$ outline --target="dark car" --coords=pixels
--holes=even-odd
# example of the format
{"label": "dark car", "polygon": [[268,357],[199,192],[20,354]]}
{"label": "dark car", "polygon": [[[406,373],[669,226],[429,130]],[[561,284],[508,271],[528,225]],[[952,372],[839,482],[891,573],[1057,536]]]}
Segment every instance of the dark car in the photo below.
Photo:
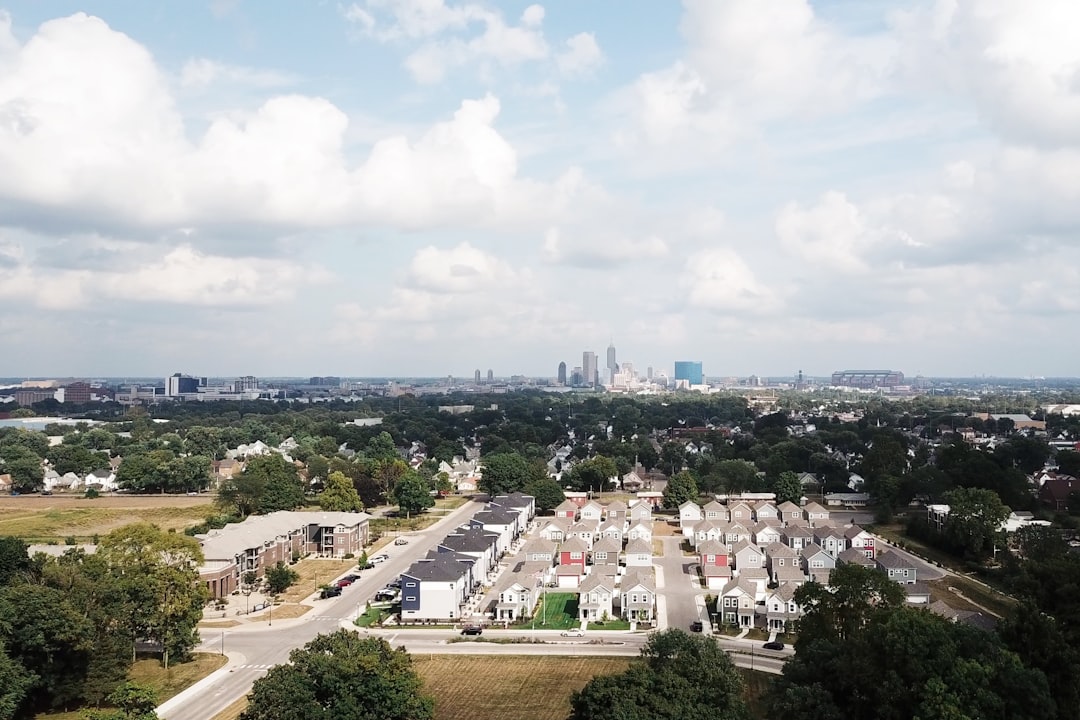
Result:
{"label": "dark car", "polygon": [[336,586],[332,586],[323,589],[320,594],[320,597],[323,599],[340,596],[342,592],[341,588]]}
{"label": "dark car", "polygon": [[355,582],[361,579],[361,575],[357,574],[350,574],[345,576],[345,579],[347,579],[353,582]]}
{"label": "dark car", "polygon": [[483,631],[483,627],[479,625],[466,625],[461,631],[461,635],[476,636],[481,635]]}
{"label": "dark car", "polygon": [[703,624],[701,620],[697,620],[690,623],[690,630],[693,632],[703,632]]}
{"label": "dark car", "polygon": [[357,566],[362,570],[370,570],[375,568],[374,564],[370,562],[366,562]]}
{"label": "dark car", "polygon": [[764,649],[779,651],[784,650],[785,646],[784,642],[775,641],[771,642],[768,642],[763,645]]}

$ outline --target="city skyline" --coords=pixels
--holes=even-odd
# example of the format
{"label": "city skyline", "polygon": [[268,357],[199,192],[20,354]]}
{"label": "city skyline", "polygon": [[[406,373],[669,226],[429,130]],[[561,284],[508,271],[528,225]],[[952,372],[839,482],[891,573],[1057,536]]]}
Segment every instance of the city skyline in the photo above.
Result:
{"label": "city skyline", "polygon": [[1075,376],[1080,340],[1067,331],[1080,320],[1080,108],[1079,5],[1071,0],[775,0],[692,0],[530,4],[464,0],[360,0],[309,5],[223,0],[184,4],[12,0],[0,7],[0,370],[0,376],[153,376],[213,359],[216,373],[302,376],[325,368],[358,377],[473,377],[474,370],[550,378],[561,360],[572,370],[584,350],[595,352],[601,377],[608,370],[604,349],[613,338],[619,359],[670,373],[676,358],[700,359],[709,377],[823,375],[846,369],[898,369],[910,377]]}

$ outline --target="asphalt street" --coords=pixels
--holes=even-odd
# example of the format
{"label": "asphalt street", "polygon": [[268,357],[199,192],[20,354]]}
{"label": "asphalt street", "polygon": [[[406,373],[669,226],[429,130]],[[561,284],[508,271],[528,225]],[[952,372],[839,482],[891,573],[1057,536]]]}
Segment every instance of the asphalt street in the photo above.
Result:
{"label": "asphalt street", "polygon": [[300,619],[269,622],[265,625],[247,625],[222,631],[204,630],[201,635],[202,643],[197,649],[202,652],[219,652],[222,648],[231,657],[227,671],[216,673],[202,683],[161,706],[159,716],[166,720],[207,720],[249,691],[253,682],[270,667],[287,661],[291,650],[304,645],[319,634],[333,631],[356,617],[375,593],[435,546],[449,530],[461,524],[483,508],[484,502],[472,501],[458,508],[425,530],[407,534],[410,544],[402,546],[389,545],[379,552],[388,554],[390,559],[363,573],[361,580],[344,589],[341,596],[335,599],[314,601],[314,608]]}
{"label": "asphalt street", "polygon": [[704,592],[699,586],[695,568],[697,561],[694,556],[683,556],[680,545],[682,536],[663,536],[662,540],[664,551],[663,557],[654,559],[654,564],[659,568],[657,573],[658,595],[662,600],[658,603],[658,614],[664,613],[659,625],[663,628],[679,628],[686,631],[693,620],[707,620],[704,611]]}

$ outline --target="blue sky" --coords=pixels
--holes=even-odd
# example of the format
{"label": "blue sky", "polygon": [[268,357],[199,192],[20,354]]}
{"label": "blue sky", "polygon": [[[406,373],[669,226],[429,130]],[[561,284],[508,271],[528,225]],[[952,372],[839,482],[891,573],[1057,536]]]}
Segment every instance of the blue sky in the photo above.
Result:
{"label": "blue sky", "polygon": [[701,359],[708,375],[826,374],[842,367],[888,367],[931,375],[1075,375],[1080,280],[1080,47],[1073,35],[1080,9],[1073,0],[925,0],[901,2],[715,0],[533,3],[472,0],[358,0],[354,2],[0,2],[0,375],[314,374],[389,375],[549,374],[614,340],[621,359],[665,370],[677,359]]}

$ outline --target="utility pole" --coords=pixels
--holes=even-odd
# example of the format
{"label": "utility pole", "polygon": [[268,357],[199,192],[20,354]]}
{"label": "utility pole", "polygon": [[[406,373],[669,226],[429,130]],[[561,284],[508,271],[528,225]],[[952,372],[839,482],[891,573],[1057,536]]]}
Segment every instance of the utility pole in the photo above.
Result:
{"label": "utility pole", "polygon": [[224,649],[225,633],[224,630],[221,634],[221,644],[220,655],[224,656]]}

